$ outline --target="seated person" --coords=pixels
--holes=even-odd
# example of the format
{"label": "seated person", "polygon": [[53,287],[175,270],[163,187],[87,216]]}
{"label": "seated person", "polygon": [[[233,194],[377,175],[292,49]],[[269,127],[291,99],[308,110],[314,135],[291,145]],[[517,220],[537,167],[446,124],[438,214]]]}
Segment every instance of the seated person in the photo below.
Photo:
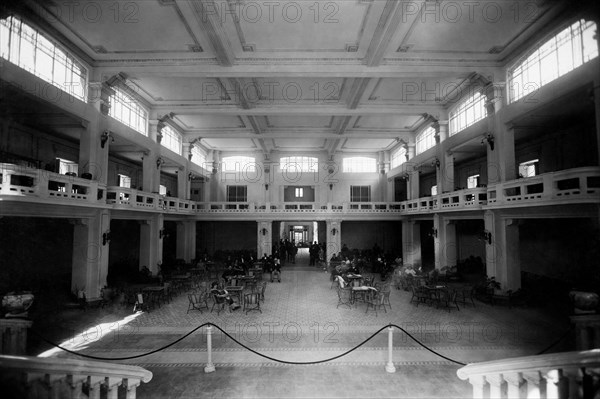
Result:
{"label": "seated person", "polygon": [[229,282],[232,278],[240,274],[239,273],[238,271],[234,269],[232,265],[229,265],[227,269],[223,272],[222,277],[225,280]]}
{"label": "seated person", "polygon": [[239,309],[240,305],[235,303],[231,297],[225,289],[219,289],[218,284],[218,282],[214,281],[211,285],[211,294],[212,294],[220,298],[225,298],[225,300],[229,306],[230,310],[234,310]]}
{"label": "seated person", "polygon": [[271,267],[271,282],[273,282],[275,278],[276,279],[280,282],[281,282],[281,266],[280,259],[276,256],[273,261],[273,263]]}

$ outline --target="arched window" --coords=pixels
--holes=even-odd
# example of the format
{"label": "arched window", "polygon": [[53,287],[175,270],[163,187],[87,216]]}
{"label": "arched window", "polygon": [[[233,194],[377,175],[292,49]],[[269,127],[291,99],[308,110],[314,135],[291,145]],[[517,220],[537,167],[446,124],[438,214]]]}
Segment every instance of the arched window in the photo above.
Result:
{"label": "arched window", "polygon": [[434,146],[435,146],[435,130],[432,126],[420,132],[416,137],[416,154],[419,154]]}
{"label": "arched window", "polygon": [[87,69],[68,52],[61,48],[49,37],[13,16],[0,20],[0,56],[82,101],[86,102],[87,74]]}
{"label": "arched window", "polygon": [[598,56],[598,45],[594,36],[597,28],[595,23],[591,21],[579,20],[539,46],[524,59],[520,60],[517,64],[508,70],[508,78],[510,94],[510,102],[514,102],[530,93]]}
{"label": "arched window", "polygon": [[146,110],[140,106],[134,98],[119,87],[112,87],[115,93],[109,97],[110,106],[109,115],[119,121],[142,134],[147,135],[147,124],[148,114]]}
{"label": "arched window", "polygon": [[161,141],[161,145],[180,155],[182,154],[182,138],[180,134],[171,127],[165,124],[161,131],[162,137]]}
{"label": "arched window", "polygon": [[240,156],[231,156],[222,158],[222,171],[249,172],[256,172],[256,165],[254,157]]}
{"label": "arched window", "polygon": [[192,156],[191,161],[193,163],[202,167],[206,169],[208,169],[206,158],[206,157],[199,146],[195,145],[194,145],[191,151]]}
{"label": "arched window", "polygon": [[289,169],[293,172],[318,172],[318,159],[313,157],[297,156],[292,156],[290,157],[284,157],[280,158],[281,170],[285,170]]}
{"label": "arched window", "polygon": [[450,135],[453,135],[463,130],[469,126],[482,119],[486,116],[485,102],[486,98],[480,92],[476,92],[458,105],[450,114],[449,123],[450,131]]}
{"label": "arched window", "polygon": [[376,159],[367,157],[351,157],[343,159],[343,173],[377,173],[377,164]]}
{"label": "arched window", "polygon": [[398,150],[394,152],[391,158],[391,167],[392,169],[403,164],[406,160],[406,148],[403,146],[398,149]]}

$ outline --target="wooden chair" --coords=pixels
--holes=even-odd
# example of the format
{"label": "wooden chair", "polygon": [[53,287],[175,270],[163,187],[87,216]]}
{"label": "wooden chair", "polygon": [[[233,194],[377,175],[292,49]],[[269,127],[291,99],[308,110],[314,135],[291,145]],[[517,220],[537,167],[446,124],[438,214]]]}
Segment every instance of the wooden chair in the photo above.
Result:
{"label": "wooden chair", "polygon": [[252,293],[248,293],[244,295],[244,307],[243,309],[246,313],[246,315],[249,311],[256,310],[262,313],[262,311],[260,308],[260,293],[256,292]]}
{"label": "wooden chair", "polygon": [[209,310],[208,304],[208,300],[206,292],[201,294],[188,294],[189,305],[188,306],[187,312],[188,314],[190,310],[196,310],[200,311],[201,314],[203,309]]}
{"label": "wooden chair", "polygon": [[427,292],[426,293],[422,287],[418,287],[413,285],[411,288],[412,290],[412,295],[411,299],[409,303],[413,303],[413,302],[417,304],[417,308],[420,303],[425,303],[429,300],[429,296]]}
{"label": "wooden chair", "polygon": [[338,309],[340,305],[344,305],[349,307],[347,308],[352,308],[352,291],[350,287],[348,287],[342,288],[342,287],[338,285],[337,291],[338,297],[338,303],[336,307]]}
{"label": "wooden chair", "polygon": [[266,280],[265,282],[264,280],[260,285],[260,289],[259,290],[260,294],[260,298],[264,303],[265,297],[265,292],[267,284]]}
{"label": "wooden chair", "polygon": [[457,293],[455,290],[449,291],[451,290],[440,290],[439,293],[437,303],[437,307],[445,307],[450,313],[451,308],[456,307],[457,310],[460,310],[457,303]]}
{"label": "wooden chair", "polygon": [[385,312],[387,313],[383,300],[383,296],[381,292],[375,291],[373,290],[369,290],[366,295],[366,299],[367,307],[365,313],[368,313],[369,309],[374,309],[377,317],[378,308],[379,310],[382,306]]}
{"label": "wooden chair", "polygon": [[[219,295],[215,293],[213,293],[213,304],[210,312],[212,313],[215,307],[217,307],[217,315],[219,315],[221,311],[225,310],[224,309],[227,304],[226,295]],[[230,311],[231,313],[231,308]]]}

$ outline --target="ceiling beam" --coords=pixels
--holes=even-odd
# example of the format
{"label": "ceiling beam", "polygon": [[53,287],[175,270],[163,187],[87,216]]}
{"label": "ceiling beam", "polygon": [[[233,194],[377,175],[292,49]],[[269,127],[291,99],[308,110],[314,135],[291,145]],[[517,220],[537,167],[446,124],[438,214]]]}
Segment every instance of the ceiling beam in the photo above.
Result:
{"label": "ceiling beam", "polygon": [[[241,130],[237,131],[233,130],[228,131],[202,130],[197,130],[191,129],[183,135],[195,137],[201,135],[203,139],[212,138],[236,138],[253,139],[258,138],[263,139],[292,138],[299,136],[304,139],[335,139],[341,136],[335,132],[319,131],[305,131],[292,129],[283,131],[271,131],[263,133],[259,137],[245,130]],[[398,137],[414,136],[414,132],[404,129],[381,131],[379,130],[367,131],[363,130],[345,132],[343,137],[362,139],[366,138],[373,139],[394,139]],[[292,135],[296,132],[296,136]]]}
{"label": "ceiling beam", "polygon": [[225,30],[223,27],[219,13],[218,3],[212,0],[200,0],[187,2],[191,7],[197,22],[202,32],[206,34],[213,49],[219,64],[227,67],[232,66],[235,62],[235,55]]}
{"label": "ceiling beam", "polygon": [[240,61],[228,68],[215,63],[213,59],[198,59],[187,61],[174,59],[168,63],[163,60],[151,61],[146,60],[142,61],[129,60],[97,61],[97,70],[100,75],[113,75],[120,72],[124,72],[136,78],[147,76],[191,78],[283,78],[287,77],[300,78],[399,78],[443,78],[459,76],[465,76],[475,71],[485,76],[492,76],[504,65],[490,59],[482,59],[470,58],[466,55],[462,59],[454,60],[447,60],[441,59],[433,61],[407,57],[397,61],[387,60],[385,65],[371,67],[361,64],[357,61],[351,61],[340,63],[334,61],[324,62],[308,59],[304,63],[292,64],[281,60],[266,59],[262,62],[254,63]]}
{"label": "ceiling beam", "polygon": [[379,65],[388,47],[390,42],[397,30],[400,20],[399,5],[403,2],[395,0],[387,0],[370,43],[367,49],[366,55],[363,62],[367,66],[371,67]]}
{"label": "ceiling beam", "polygon": [[414,103],[395,106],[391,105],[369,106],[358,107],[355,109],[349,109],[345,106],[341,105],[333,105],[323,104],[302,106],[302,104],[288,105],[259,106],[249,109],[241,109],[237,106],[232,105],[226,106],[221,105],[217,106],[213,106],[198,104],[185,104],[175,105],[168,104],[155,106],[154,110],[158,113],[173,112],[180,117],[187,115],[230,115],[234,116],[243,115],[267,116],[274,115],[340,116],[369,115],[395,115],[400,116],[404,115],[409,116],[420,115],[424,113],[435,115],[443,113],[445,109],[440,103],[428,102],[426,103]]}
{"label": "ceiling beam", "polygon": [[346,103],[349,109],[357,109],[358,105],[359,105],[371,78],[357,78],[356,80],[355,78],[351,87],[349,95],[347,99]]}

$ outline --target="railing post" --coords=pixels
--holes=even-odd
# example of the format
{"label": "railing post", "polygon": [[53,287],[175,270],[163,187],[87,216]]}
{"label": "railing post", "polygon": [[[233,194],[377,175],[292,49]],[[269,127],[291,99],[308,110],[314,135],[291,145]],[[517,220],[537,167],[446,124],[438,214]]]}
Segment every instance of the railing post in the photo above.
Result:
{"label": "railing post", "polygon": [[393,363],[393,327],[390,325],[388,328],[388,361],[386,367],[386,371],[389,373],[395,373],[396,369]]}
{"label": "railing post", "polygon": [[215,367],[213,363],[212,362],[212,325],[209,324],[207,327],[207,364],[204,369],[205,373],[210,373],[215,371]]}

